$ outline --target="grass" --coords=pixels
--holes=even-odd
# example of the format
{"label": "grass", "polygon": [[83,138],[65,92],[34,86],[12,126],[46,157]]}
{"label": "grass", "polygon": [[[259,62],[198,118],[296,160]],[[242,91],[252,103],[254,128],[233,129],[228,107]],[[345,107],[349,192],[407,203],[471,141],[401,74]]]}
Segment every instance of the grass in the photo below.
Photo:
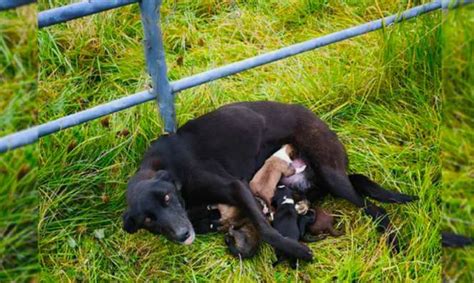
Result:
{"label": "grass", "polygon": [[[348,150],[351,171],[365,173],[387,188],[420,196],[419,202],[402,206],[384,205],[400,233],[403,252],[397,255],[390,253],[371,220],[358,209],[340,199],[328,198],[318,204],[340,216],[339,227],[346,235],[310,244],[315,256],[314,263],[301,264],[297,270],[288,269],[285,265],[272,269],[271,264],[275,257],[269,246],[264,246],[257,257],[242,262],[227,254],[222,235],[199,236],[191,247],[180,246],[144,232],[129,235],[121,230],[121,214],[125,208],[124,194],[128,178],[134,173],[147,146],[163,130],[154,103],[148,103],[44,138],[38,144],[2,156],[4,165],[10,170],[0,188],[6,192],[18,192],[11,184],[30,194],[39,193],[38,219],[31,204],[22,213],[30,216],[30,223],[37,220],[38,250],[42,281],[146,281],[150,280],[197,281],[416,281],[429,282],[440,281],[442,276],[467,282],[472,281],[472,259],[468,250],[445,253],[444,258],[449,265],[443,272],[439,234],[439,228],[451,228],[461,232],[472,233],[464,223],[470,221],[469,190],[463,186],[472,180],[472,164],[467,161],[472,134],[468,125],[472,99],[472,34],[468,28],[473,19],[471,7],[444,17],[438,12],[398,25],[182,92],[176,97],[177,116],[179,125],[227,103],[246,100],[274,100],[305,105],[324,120],[337,132]],[[163,28],[170,80],[174,80],[215,67],[401,11],[413,5],[411,1],[340,0],[330,1],[242,1],[188,0],[184,1],[165,1],[163,9]],[[30,105],[40,108],[33,123],[43,123],[147,88],[150,82],[145,69],[142,41],[143,37],[138,8],[133,5],[38,31],[39,82],[34,104],[19,104],[13,114]],[[17,181],[14,173],[26,162],[32,162],[28,176]],[[39,1],[40,10],[62,5],[68,1],[45,1]],[[14,210],[18,207],[10,193],[4,205]],[[8,123],[5,132],[28,125],[31,121],[22,124]],[[9,243],[2,239],[1,248],[26,242],[12,239]],[[22,273],[12,268],[5,278],[12,280]],[[445,202],[446,215],[439,205],[440,194]],[[462,37],[454,27],[463,27]],[[441,219],[460,219],[464,221],[445,221]]]}
{"label": "grass", "polygon": [[[443,228],[473,237],[474,233],[473,211],[474,207],[474,165],[472,158],[474,150],[474,30],[466,28],[474,23],[474,17],[471,9],[461,9],[446,16],[445,34],[447,39],[444,50],[443,63],[443,81],[444,101],[443,121],[441,129],[441,133],[443,176],[443,189],[441,193],[443,204]],[[448,249],[443,252],[444,273],[445,277],[453,281],[470,282],[474,281],[474,258],[471,249]]]}
{"label": "grass", "polygon": [[[37,223],[39,196],[36,187],[36,175],[38,171],[38,147],[29,147],[0,155],[0,281],[4,282],[14,280],[23,281],[29,278],[39,270],[36,223]],[[27,127],[37,123],[36,117],[37,71],[37,56],[35,6],[28,6],[14,11],[0,12],[0,137],[18,129]]]}

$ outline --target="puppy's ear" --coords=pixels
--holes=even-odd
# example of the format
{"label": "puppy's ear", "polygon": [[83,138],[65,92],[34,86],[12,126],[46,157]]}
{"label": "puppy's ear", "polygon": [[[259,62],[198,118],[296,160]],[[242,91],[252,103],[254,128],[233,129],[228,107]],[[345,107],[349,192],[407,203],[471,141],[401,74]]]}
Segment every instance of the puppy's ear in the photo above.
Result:
{"label": "puppy's ear", "polygon": [[128,233],[132,234],[136,232],[137,232],[138,228],[133,218],[131,217],[129,212],[127,210],[123,215],[123,229]]}
{"label": "puppy's ear", "polygon": [[173,178],[171,174],[166,170],[160,170],[159,171],[158,170],[153,178],[161,180],[171,182],[173,181]]}

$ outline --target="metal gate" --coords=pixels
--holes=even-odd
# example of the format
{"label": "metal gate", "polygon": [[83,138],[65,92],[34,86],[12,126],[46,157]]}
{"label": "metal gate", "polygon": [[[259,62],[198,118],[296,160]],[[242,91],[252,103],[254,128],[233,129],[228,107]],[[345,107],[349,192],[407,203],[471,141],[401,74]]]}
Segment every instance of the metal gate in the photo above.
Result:
{"label": "metal gate", "polygon": [[[204,72],[171,82],[167,78],[167,69],[160,25],[160,12],[161,0],[88,0],[81,2],[40,12],[38,16],[38,23],[39,29],[89,15],[135,3],[139,3],[145,39],[144,46],[148,71],[152,80],[152,89],[144,91],[128,96],[82,111],[0,138],[0,153],[33,143],[40,138],[67,128],[72,127],[109,114],[120,111],[151,100],[157,100],[159,111],[164,123],[164,131],[168,133],[176,131],[174,96],[180,91],[266,64],[354,37],[358,36],[431,12],[441,9],[455,8],[467,4],[474,3],[474,0],[438,0],[409,9],[403,12],[323,36],[289,46]],[[0,6],[0,10],[14,7],[14,5]],[[33,0],[18,0],[17,3],[24,4]]]}

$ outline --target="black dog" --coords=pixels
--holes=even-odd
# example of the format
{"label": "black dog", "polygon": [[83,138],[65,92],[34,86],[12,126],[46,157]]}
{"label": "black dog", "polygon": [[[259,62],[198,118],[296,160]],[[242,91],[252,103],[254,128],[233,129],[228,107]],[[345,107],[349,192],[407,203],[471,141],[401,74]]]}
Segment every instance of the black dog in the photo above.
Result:
{"label": "black dog", "polygon": [[[174,241],[189,244],[194,240],[194,231],[179,196],[182,196],[188,206],[217,203],[233,205],[244,211],[260,233],[262,239],[288,256],[308,260],[312,259],[311,251],[304,245],[294,240],[285,238],[272,228],[260,210],[249,189],[248,182],[268,157],[283,145],[289,143],[295,146],[305,157],[315,172],[315,192],[327,192],[345,199],[362,208],[377,221],[381,231],[389,230],[390,222],[385,211],[363,197],[372,195],[374,187],[365,189],[365,183],[354,185],[346,173],[348,161],[344,147],[333,132],[309,110],[301,106],[284,104],[273,102],[244,102],[224,106],[212,112],[190,121],[178,129],[177,133],[161,137],[153,143],[146,153],[138,171],[129,181],[127,197],[128,209],[124,214],[124,229],[131,233],[143,228],[155,234],[162,234]],[[406,201],[399,194],[393,193],[400,203]],[[390,233],[391,242],[396,246],[395,234]]]}
{"label": "black dog", "polygon": [[[292,190],[287,187],[281,184],[276,190],[273,198],[272,199],[272,206],[276,209],[273,220],[272,225],[281,235],[289,239],[292,239],[296,241],[300,239],[300,231],[298,225],[298,214],[295,208],[295,203],[292,194],[293,194]],[[277,260],[273,265],[274,266],[280,263],[286,259],[289,261],[290,265],[293,269],[296,268],[297,261],[296,258],[288,257],[278,249],[275,249]]]}

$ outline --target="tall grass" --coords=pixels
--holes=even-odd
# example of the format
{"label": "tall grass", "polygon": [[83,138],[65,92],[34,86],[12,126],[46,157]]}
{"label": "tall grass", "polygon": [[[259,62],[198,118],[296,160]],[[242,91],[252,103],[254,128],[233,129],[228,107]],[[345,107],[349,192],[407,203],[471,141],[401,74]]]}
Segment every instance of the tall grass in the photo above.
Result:
{"label": "tall grass", "polygon": [[[474,237],[473,211],[474,207],[474,164],[472,159],[474,154],[474,32],[472,28],[474,21],[474,10],[472,6],[445,14],[444,35],[445,39],[443,51],[443,117],[441,131],[443,177],[443,188],[441,195],[443,206],[443,228]],[[462,282],[472,282],[474,278],[474,258],[471,249],[448,249],[443,252],[444,274],[447,279]]]}
{"label": "tall grass", "polygon": [[[472,235],[472,137],[474,67],[473,7],[467,7],[445,15],[434,13],[366,35],[268,65],[182,92],[176,97],[177,117],[180,125],[222,105],[237,101],[273,100],[304,105],[322,118],[338,134],[348,150],[351,171],[365,173],[387,188],[420,196],[420,201],[406,205],[384,205],[401,235],[402,253],[392,255],[369,218],[344,200],[329,198],[316,204],[339,215],[338,225],[346,235],[310,244],[315,256],[314,263],[302,263],[296,271],[283,265],[273,269],[274,253],[266,244],[252,260],[241,261],[229,256],[220,234],[200,236],[191,247],[180,246],[144,232],[128,235],[121,230],[121,214],[125,207],[124,194],[127,180],[135,171],[145,150],[162,128],[154,103],[145,104],[44,138],[37,144],[0,156],[0,281],[24,281],[39,269],[36,256],[38,252],[43,281],[116,281],[120,280],[229,281],[408,281],[437,282],[442,278],[472,283],[474,266],[470,250],[444,252],[445,267],[442,273],[439,227]],[[0,22],[0,112],[0,134],[52,120],[147,88],[150,83],[145,67],[142,42],[143,36],[137,4],[44,29],[36,33],[34,6],[2,15]],[[237,1],[184,0],[164,2],[163,27],[170,79],[174,80],[212,68],[398,12],[424,1],[326,0]],[[38,5],[41,10],[66,4],[65,0],[41,0]],[[39,57],[39,84],[36,92],[36,61]],[[438,206],[441,195],[444,206]]]}
{"label": "tall grass", "polygon": [[[0,155],[0,281],[4,282],[14,280],[23,281],[39,270],[36,230],[39,196],[36,187],[36,181],[38,148],[34,147],[30,147]],[[36,123],[37,110],[38,106],[35,101],[37,92],[37,70],[36,13],[34,5],[18,9],[14,11],[0,12],[0,137]]]}
{"label": "tall grass", "polygon": [[[342,200],[329,198],[318,204],[340,216],[339,226],[346,234],[338,239],[330,238],[310,245],[316,255],[313,263],[301,264],[296,271],[283,266],[271,268],[274,254],[266,244],[255,258],[241,262],[227,254],[221,235],[199,236],[191,247],[179,246],[144,232],[129,236],[121,230],[121,213],[125,207],[124,193],[127,180],[134,172],[146,147],[162,130],[153,102],[41,139],[38,181],[41,198],[38,230],[42,275],[45,280],[157,280],[164,279],[182,281],[223,280],[308,281],[396,281],[417,280],[431,282],[441,279],[441,262],[438,231],[441,213],[437,203],[440,176],[439,143],[441,72],[441,14],[435,13],[367,35],[243,73],[180,93],[177,97],[177,117],[180,125],[222,105],[236,101],[274,100],[305,105],[329,124],[339,135],[348,150],[352,171],[364,173],[388,188],[420,196],[420,201],[403,206],[385,205],[400,233],[404,252],[393,256],[376,230],[374,223],[358,209]],[[302,1],[200,1],[166,1],[163,10],[163,28],[170,76],[172,80],[297,42],[332,32],[403,10],[411,4],[395,1]],[[39,118],[43,122],[147,88],[149,80],[144,67],[141,26],[137,6],[131,6],[39,31],[40,55],[39,99],[44,106]],[[50,1],[39,4],[43,8],[60,5],[65,1]],[[106,236],[98,237],[102,228]]]}

